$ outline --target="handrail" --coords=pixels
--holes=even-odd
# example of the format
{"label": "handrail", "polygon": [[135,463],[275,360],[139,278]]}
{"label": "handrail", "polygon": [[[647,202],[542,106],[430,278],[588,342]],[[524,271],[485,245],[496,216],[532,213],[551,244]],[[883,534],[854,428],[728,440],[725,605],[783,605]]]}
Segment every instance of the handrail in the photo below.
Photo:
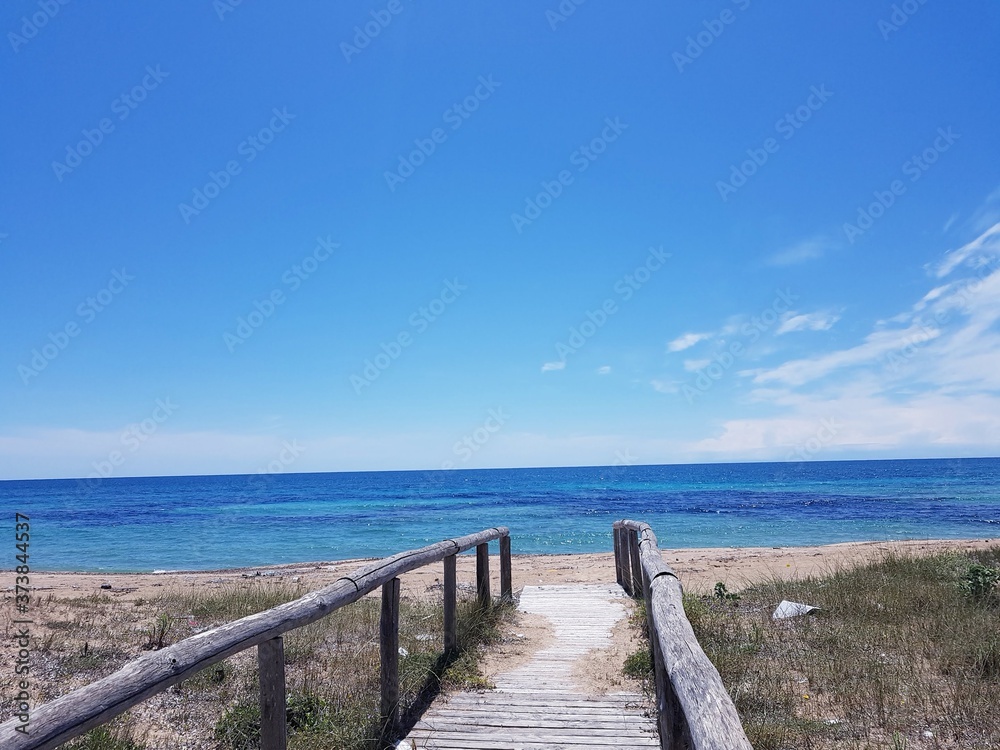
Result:
{"label": "handrail", "polygon": [[647,523],[621,519],[613,524],[616,575],[619,583],[631,596],[645,598],[651,644],[653,650],[660,739],[663,750],[752,750],[733,702],[718,672],[701,647],[684,612],[682,587],[676,574],[662,559],[655,534]]}
{"label": "handrail", "polygon": [[112,674],[31,710],[29,726],[15,718],[0,725],[0,748],[7,750],[50,750],[91,729],[105,723],[139,703],[215,663],[256,645],[261,669],[262,750],[285,750],[285,706],[283,633],[305,626],[360,598],[382,586],[382,618],[380,633],[383,725],[392,731],[398,723],[398,676],[397,672],[399,575],[436,562],[444,561],[444,650],[456,649],[456,554],[477,547],[477,596],[482,603],[490,602],[488,542],[500,539],[501,596],[508,600],[512,597],[509,529],[500,526],[393,555],[360,568],[324,588],[287,603],[195,635],[166,648],[143,655]]}

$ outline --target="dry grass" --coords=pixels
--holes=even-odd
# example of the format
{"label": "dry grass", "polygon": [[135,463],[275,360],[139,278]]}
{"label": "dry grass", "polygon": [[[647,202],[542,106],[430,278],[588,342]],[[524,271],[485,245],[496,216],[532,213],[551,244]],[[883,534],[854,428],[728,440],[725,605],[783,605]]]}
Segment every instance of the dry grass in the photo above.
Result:
{"label": "dry grass", "polygon": [[[959,748],[1000,748],[1000,597],[992,571],[1000,567],[1000,546],[981,553],[943,554],[922,558],[891,555],[862,567],[833,571],[829,576],[796,582],[770,581],[741,591],[738,600],[722,596],[686,597],[685,607],[699,640],[718,669],[735,702],[756,750],[828,748]],[[784,599],[821,607],[814,615],[776,621],[770,618],[775,606]]]}
{"label": "dry grass", "polygon": [[[105,676],[151,648],[162,648],[203,630],[289,601],[307,592],[301,587],[281,580],[253,579],[210,589],[191,589],[165,594],[153,600],[130,600],[101,595],[69,599],[48,598],[35,604],[35,659],[39,702],[46,701]],[[291,750],[319,748],[375,748],[380,741],[379,698],[378,598],[367,597],[285,637],[287,691]],[[259,718],[255,649],[250,649],[211,667],[140,705],[111,725],[92,732],[67,746],[77,750],[152,750],[160,748],[254,748],[258,746]],[[501,623],[512,611],[510,607],[479,607],[469,592],[460,592],[458,616],[459,653],[442,654],[443,626],[440,590],[400,597],[400,706],[405,724],[442,686],[479,687],[485,685],[477,664],[482,647],[499,636]],[[9,715],[9,707],[0,701],[0,710]]]}

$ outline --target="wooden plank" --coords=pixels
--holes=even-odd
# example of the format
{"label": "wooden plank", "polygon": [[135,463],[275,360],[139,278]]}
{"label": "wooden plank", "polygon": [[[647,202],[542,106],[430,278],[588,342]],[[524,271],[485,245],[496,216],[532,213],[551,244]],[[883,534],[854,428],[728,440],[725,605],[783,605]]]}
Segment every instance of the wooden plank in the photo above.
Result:
{"label": "wooden plank", "polygon": [[259,673],[261,724],[261,750],[286,750],[286,689],[283,638],[280,636],[261,643],[257,646]]}
{"label": "wooden plank", "polygon": [[575,681],[576,670],[589,658],[593,650],[610,646],[612,628],[626,615],[624,596],[620,586],[607,584],[551,587],[527,585],[520,593],[519,610],[547,617],[556,640],[552,645],[535,653],[526,664],[492,678],[497,690],[450,695],[432,705],[408,736],[418,748],[575,748],[593,750],[604,748],[657,748],[656,724],[648,717],[648,700],[634,692],[587,696]]}
{"label": "wooden plank", "polygon": [[444,651],[448,653],[457,650],[457,636],[456,621],[457,602],[456,555],[450,555],[444,559],[443,591],[444,639]]}
{"label": "wooden plank", "polygon": [[380,713],[384,736],[390,736],[394,734],[398,725],[399,711],[399,693],[398,670],[399,646],[399,603],[400,581],[397,577],[382,586],[381,616],[380,621]]}
{"label": "wooden plank", "polygon": [[489,606],[491,602],[489,565],[489,554],[488,543],[484,543],[477,545],[476,550],[477,561],[476,574],[477,581],[476,585],[477,595],[479,602],[482,606]]}

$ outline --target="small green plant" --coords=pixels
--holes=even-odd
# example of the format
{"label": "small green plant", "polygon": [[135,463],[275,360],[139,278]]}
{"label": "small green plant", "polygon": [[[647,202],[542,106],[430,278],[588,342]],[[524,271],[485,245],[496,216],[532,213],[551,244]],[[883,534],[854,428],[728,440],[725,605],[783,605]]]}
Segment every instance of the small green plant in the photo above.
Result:
{"label": "small green plant", "polygon": [[72,741],[62,746],[64,750],[144,750],[143,746],[134,741],[131,730],[125,727],[104,725],[95,729]]}
{"label": "small green plant", "polygon": [[164,648],[166,644],[166,638],[172,629],[175,622],[174,618],[165,613],[161,613],[150,627],[148,634],[149,637],[144,647],[146,650],[158,650]]}
{"label": "small green plant", "polygon": [[223,746],[232,750],[256,750],[260,744],[261,718],[258,696],[252,696],[243,699],[228,707],[215,725],[214,733],[215,737]]}
{"label": "small green plant", "polygon": [[638,650],[631,654],[625,659],[622,671],[625,676],[638,680],[647,679],[653,675],[654,667],[652,656],[649,647]]}
{"label": "small green plant", "polygon": [[975,561],[962,578],[961,585],[963,591],[975,601],[982,603],[998,599],[998,584],[1000,584],[1000,569],[990,567]]}
{"label": "small green plant", "polygon": [[728,591],[726,585],[722,582],[716,582],[714,590],[714,596],[721,601],[726,601],[735,603],[740,601],[740,595]]}

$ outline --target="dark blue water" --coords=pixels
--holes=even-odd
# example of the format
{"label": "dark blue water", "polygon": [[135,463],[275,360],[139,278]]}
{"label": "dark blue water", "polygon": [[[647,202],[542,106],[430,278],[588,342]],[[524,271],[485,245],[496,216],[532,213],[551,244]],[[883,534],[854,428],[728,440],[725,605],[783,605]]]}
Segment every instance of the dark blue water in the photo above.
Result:
{"label": "dark blue water", "polygon": [[[389,472],[105,479],[87,484],[78,480],[0,481],[0,507],[13,540],[15,511],[31,516],[31,561],[33,570],[104,570],[205,569],[384,555],[497,525],[510,526],[514,552],[545,553],[610,551],[612,521],[626,517],[649,522],[664,547],[807,545],[859,540],[1000,537],[1000,459],[967,459],[728,464],[410,472]],[[9,560],[0,567],[13,567],[14,545],[11,540]]]}

